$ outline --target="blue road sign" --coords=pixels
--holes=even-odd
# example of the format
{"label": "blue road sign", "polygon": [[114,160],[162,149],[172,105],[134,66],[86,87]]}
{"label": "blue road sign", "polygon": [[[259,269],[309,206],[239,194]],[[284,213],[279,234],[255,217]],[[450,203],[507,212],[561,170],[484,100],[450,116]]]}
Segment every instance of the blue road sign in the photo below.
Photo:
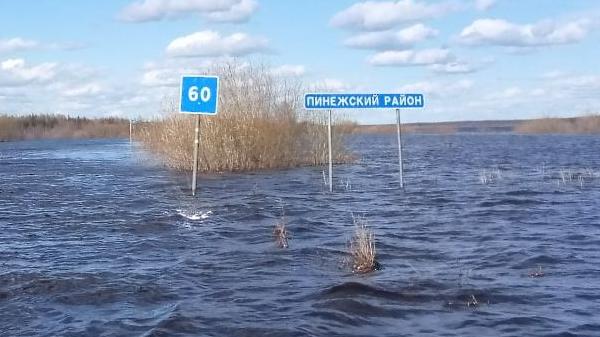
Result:
{"label": "blue road sign", "polygon": [[424,106],[423,94],[356,94],[334,93],[310,93],[305,95],[304,100],[305,109],[311,110],[322,109],[362,109],[385,108],[389,109],[400,108],[420,108]]}
{"label": "blue road sign", "polygon": [[218,108],[218,85],[219,79],[215,76],[183,76],[181,84],[180,109],[181,113],[199,114],[216,115]]}

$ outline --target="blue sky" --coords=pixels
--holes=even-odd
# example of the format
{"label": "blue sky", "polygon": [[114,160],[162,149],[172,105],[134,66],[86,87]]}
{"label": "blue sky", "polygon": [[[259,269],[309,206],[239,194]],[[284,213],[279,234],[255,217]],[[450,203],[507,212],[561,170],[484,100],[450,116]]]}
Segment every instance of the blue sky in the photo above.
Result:
{"label": "blue sky", "polygon": [[[311,90],[365,92],[414,92],[426,94],[426,108],[419,110],[408,110],[402,115],[405,122],[504,119],[578,115],[600,112],[600,3],[592,0],[518,0],[410,0],[388,1],[315,0],[297,1],[267,0],[127,0],[114,1],[27,0],[0,2],[0,113],[55,113],[90,116],[152,117],[161,114],[164,98],[177,96],[179,76],[183,72],[200,72],[214,64],[231,60],[265,63],[276,76],[295,77]],[[393,112],[373,110],[346,113],[361,123],[387,123],[395,121]]]}

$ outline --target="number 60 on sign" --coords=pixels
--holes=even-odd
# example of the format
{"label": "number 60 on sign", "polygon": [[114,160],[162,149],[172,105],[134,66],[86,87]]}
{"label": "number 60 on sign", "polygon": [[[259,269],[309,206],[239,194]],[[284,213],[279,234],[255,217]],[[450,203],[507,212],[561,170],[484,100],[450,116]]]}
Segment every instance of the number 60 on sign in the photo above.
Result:
{"label": "number 60 on sign", "polygon": [[199,114],[216,115],[218,108],[218,85],[219,79],[215,76],[183,76],[181,85],[180,106],[180,112],[194,114]]}

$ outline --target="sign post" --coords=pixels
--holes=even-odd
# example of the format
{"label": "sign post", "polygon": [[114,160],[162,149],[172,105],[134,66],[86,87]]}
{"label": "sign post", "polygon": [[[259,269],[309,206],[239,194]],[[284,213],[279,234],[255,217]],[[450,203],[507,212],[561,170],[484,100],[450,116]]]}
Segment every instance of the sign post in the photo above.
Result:
{"label": "sign post", "polygon": [[402,189],[404,189],[403,174],[403,169],[402,148],[401,126],[401,124],[400,109],[397,108],[396,111],[397,131],[398,153],[399,165],[400,187]]}
{"label": "sign post", "polygon": [[332,111],[330,108],[328,111],[328,135],[329,163],[329,167],[328,171],[329,175],[329,188],[330,192],[333,192],[333,178],[332,174],[333,170],[333,166],[332,145]]}
{"label": "sign post", "polygon": [[200,115],[216,115],[218,108],[218,88],[219,80],[217,76],[183,76],[181,83],[180,108],[181,113],[196,114],[193,163],[192,190],[192,195],[196,196],[198,161],[199,139]]}
{"label": "sign post", "polygon": [[304,97],[304,106],[306,110],[329,110],[328,127],[329,167],[329,188],[331,193],[333,190],[332,174],[333,169],[332,158],[331,121],[332,109],[395,109],[396,111],[399,163],[400,181],[400,188],[404,188],[403,170],[402,149],[400,121],[400,108],[422,108],[424,105],[424,99],[422,94],[389,94],[367,93],[352,94],[340,93],[307,93]]}
{"label": "sign post", "polygon": [[196,193],[197,183],[197,176],[198,162],[199,140],[199,139],[200,114],[196,116],[195,131],[194,148],[193,159],[193,165],[192,188],[192,194],[194,197]]}

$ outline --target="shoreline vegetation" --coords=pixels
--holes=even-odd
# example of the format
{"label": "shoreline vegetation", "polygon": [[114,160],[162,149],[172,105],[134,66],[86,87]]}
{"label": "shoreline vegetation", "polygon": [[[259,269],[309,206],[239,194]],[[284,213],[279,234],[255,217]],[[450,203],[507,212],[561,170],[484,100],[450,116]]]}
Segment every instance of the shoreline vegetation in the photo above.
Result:
{"label": "shoreline vegetation", "polygon": [[70,139],[93,138],[124,138],[129,136],[129,120],[120,118],[96,118],[92,119],[83,117],[71,117],[60,115],[31,115],[22,116],[14,116],[0,115],[0,141],[40,139]]}
{"label": "shoreline vegetation", "polygon": [[[529,134],[600,134],[600,114],[595,114],[580,117],[562,118],[543,118],[523,120],[500,120],[478,121],[441,122],[423,123],[408,123],[402,124],[402,132],[411,133],[442,134],[465,133],[506,133]],[[355,125],[354,133],[378,134],[397,133],[396,124],[382,124],[380,125]]]}
{"label": "shoreline vegetation", "polygon": [[[18,116],[8,115],[0,115],[0,142],[37,139],[75,139],[98,138],[129,138],[129,120],[117,117],[98,118],[76,117],[45,114],[41,115],[31,114]],[[600,114],[587,116],[566,118],[543,118],[523,120],[506,120],[412,123],[402,123],[402,133],[411,133],[447,134],[460,133],[508,133],[531,134],[600,134]],[[346,121],[335,126],[334,134],[339,131],[341,125],[343,134],[356,133],[377,134],[396,133],[396,124],[360,125]],[[186,128],[193,128],[193,121],[189,115],[180,116],[173,110],[177,108],[173,105],[171,113],[163,120],[145,121],[134,121],[134,138],[140,141],[139,129],[149,131],[148,127],[172,119],[188,119]],[[322,126],[325,122],[324,116],[320,119],[313,119],[312,122]],[[214,119],[216,117],[202,117]]]}
{"label": "shoreline vegetation", "polygon": [[[72,117],[48,114],[40,115],[33,114],[20,116],[0,115],[0,141],[43,139],[125,138],[129,138],[129,120],[117,117],[100,118]],[[531,134],[600,134],[600,114],[579,117],[565,118],[544,118],[525,120],[503,120],[415,123],[402,123],[402,132],[411,133],[445,134],[462,133],[508,133]],[[338,123],[335,128],[343,127],[343,134],[354,133],[377,134],[396,133],[396,124],[361,125],[345,121],[342,125]],[[134,138],[139,139],[139,129],[165,122],[163,120],[157,121],[134,121]],[[179,116],[173,111],[165,120],[183,118],[191,119],[187,123],[192,125],[191,116]],[[317,121],[321,127],[325,122],[324,117]],[[334,132],[339,132],[337,128]]]}

